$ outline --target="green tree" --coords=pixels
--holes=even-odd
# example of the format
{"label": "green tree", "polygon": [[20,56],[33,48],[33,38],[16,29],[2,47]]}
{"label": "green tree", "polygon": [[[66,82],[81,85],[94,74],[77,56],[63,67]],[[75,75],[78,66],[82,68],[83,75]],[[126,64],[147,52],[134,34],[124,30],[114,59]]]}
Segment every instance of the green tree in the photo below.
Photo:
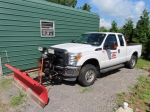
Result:
{"label": "green tree", "polygon": [[46,0],[46,1],[55,3],[67,6],[75,8],[76,4],[77,4],[77,0]]}
{"label": "green tree", "polygon": [[128,38],[130,42],[132,42],[133,32],[134,26],[133,22],[131,18],[127,19],[126,20],[125,25],[123,27],[123,34],[124,34],[126,38]]}
{"label": "green tree", "polygon": [[121,27],[118,29],[118,33],[120,33],[124,34],[124,30],[123,27]]}
{"label": "green tree", "polygon": [[99,31],[102,32],[108,32],[108,29],[103,26],[101,27],[100,27]]}
{"label": "green tree", "polygon": [[92,7],[88,4],[86,3],[82,6],[84,7],[80,7],[77,9],[80,9],[85,10],[90,12],[91,8]]}
{"label": "green tree", "polygon": [[150,21],[149,20],[149,13],[146,8],[145,10],[144,8],[144,10],[141,16],[140,15],[140,20],[137,22],[136,27],[134,31],[134,35],[133,40],[135,42],[143,44],[142,45],[142,51],[143,57],[147,59],[149,57],[150,53],[148,52],[147,51],[149,46],[147,46],[148,44],[148,39],[150,35],[149,28]]}
{"label": "green tree", "polygon": [[149,48],[150,44],[150,20],[149,22],[149,31],[147,32],[149,32],[148,36],[148,40],[146,48],[147,55],[147,59],[150,60],[150,46]]}
{"label": "green tree", "polygon": [[111,24],[111,27],[109,31],[112,32],[118,32],[117,22],[115,21],[114,20]]}

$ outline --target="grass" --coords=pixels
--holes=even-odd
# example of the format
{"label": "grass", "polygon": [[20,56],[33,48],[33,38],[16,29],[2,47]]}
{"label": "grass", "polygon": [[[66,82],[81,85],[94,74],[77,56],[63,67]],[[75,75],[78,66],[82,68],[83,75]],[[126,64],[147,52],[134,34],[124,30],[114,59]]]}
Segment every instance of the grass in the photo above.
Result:
{"label": "grass", "polygon": [[136,63],[136,68],[143,69],[147,68],[150,69],[150,61],[149,61],[139,58],[137,64]]}
{"label": "grass", "polygon": [[6,104],[0,102],[0,112],[6,112],[4,111],[6,107]]}
{"label": "grass", "polygon": [[15,96],[12,97],[10,105],[13,107],[17,106],[23,103],[24,101],[25,103],[24,97],[23,99],[24,96],[20,90],[19,93],[19,94]]}
{"label": "grass", "polygon": [[11,83],[11,79],[5,79],[0,82],[0,87],[1,87],[6,90],[8,89]]}
{"label": "grass", "polygon": [[120,93],[116,95],[118,100],[118,104],[120,107],[123,103],[124,102],[128,102],[131,108],[135,109],[138,108],[148,111],[150,111],[150,77],[147,77],[141,76],[138,78],[138,82],[136,86],[132,88],[129,89],[131,89],[131,93],[128,94],[124,93]]}
{"label": "grass", "polygon": [[2,103],[0,103],[0,109],[3,109],[5,105]]}
{"label": "grass", "polygon": [[[138,83],[134,86],[136,87],[130,87],[128,88],[132,91],[129,93],[123,93],[125,92],[117,94],[116,96],[118,100],[118,105],[121,106],[122,106],[123,102],[128,102],[130,107],[134,109],[134,110],[138,109],[136,108],[144,110],[148,112],[150,111],[150,76],[141,76],[137,79],[138,81]],[[140,68],[141,70],[141,68],[150,72],[150,61],[142,60],[144,59],[139,59],[137,63],[136,68]]]}
{"label": "grass", "polygon": [[92,91],[94,89],[91,87],[84,87],[81,91],[80,89],[80,93],[83,93]]}
{"label": "grass", "polygon": [[122,105],[124,101],[125,93],[123,92],[121,93],[116,94],[116,96],[118,99],[118,105],[121,106]]}
{"label": "grass", "polygon": [[[26,107],[30,105],[26,104],[26,102],[28,99],[27,95],[23,94],[19,89],[15,91],[18,93],[14,95],[15,94],[10,91],[12,90],[14,86],[11,86],[12,80],[10,79],[5,78],[0,81],[0,112],[6,112],[10,110],[14,110],[16,112],[20,112],[20,110],[18,110],[18,106],[22,106],[20,107],[26,109],[24,108],[28,108]],[[2,102],[2,98],[3,100],[7,99],[8,100],[4,103]],[[4,94],[1,95],[1,93],[2,93]],[[4,93],[6,92],[7,94]]]}

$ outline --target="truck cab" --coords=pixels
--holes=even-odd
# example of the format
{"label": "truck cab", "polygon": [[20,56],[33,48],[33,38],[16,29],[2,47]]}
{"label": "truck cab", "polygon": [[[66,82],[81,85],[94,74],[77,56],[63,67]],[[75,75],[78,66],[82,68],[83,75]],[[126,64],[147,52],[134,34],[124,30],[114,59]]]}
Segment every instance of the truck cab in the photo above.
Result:
{"label": "truck cab", "polygon": [[70,43],[66,43],[52,46],[48,48],[43,51],[43,48],[41,47],[38,49],[43,53],[42,56],[45,61],[44,65],[46,69],[48,66],[48,70],[43,68],[43,72],[48,76],[54,74],[54,73],[60,76],[64,80],[70,81],[74,81],[78,80],[79,83],[84,86],[88,86],[92,85],[97,77],[98,76],[102,73],[104,73],[114,69],[117,69],[126,66],[131,69],[135,67],[137,60],[141,55],[142,46],[140,44],[134,43],[127,44],[125,40],[124,35],[120,33],[104,32],[89,32],[81,35]]}

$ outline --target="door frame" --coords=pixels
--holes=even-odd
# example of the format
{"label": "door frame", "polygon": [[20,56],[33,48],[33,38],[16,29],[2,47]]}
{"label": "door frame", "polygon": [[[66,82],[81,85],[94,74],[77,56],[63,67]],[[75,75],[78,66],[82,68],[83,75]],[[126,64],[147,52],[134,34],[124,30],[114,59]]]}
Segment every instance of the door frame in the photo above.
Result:
{"label": "door frame", "polygon": [[[103,61],[102,59],[102,66],[101,64],[102,68],[105,68],[110,67],[121,63],[119,61],[120,57],[118,57],[118,49],[120,49],[120,47],[118,43],[119,42],[118,38],[116,34],[108,34],[103,42],[103,50],[105,53],[104,52],[104,57],[105,57]],[[117,48],[115,49],[104,49],[104,47],[106,40],[108,37],[109,36],[111,35],[115,36],[117,44]]]}

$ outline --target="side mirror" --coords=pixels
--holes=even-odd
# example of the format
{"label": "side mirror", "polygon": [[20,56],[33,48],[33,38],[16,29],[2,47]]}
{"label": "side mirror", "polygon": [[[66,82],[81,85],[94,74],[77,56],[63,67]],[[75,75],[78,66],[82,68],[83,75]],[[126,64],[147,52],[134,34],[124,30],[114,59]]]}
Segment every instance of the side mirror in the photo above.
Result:
{"label": "side mirror", "polygon": [[104,49],[116,50],[117,49],[117,45],[116,42],[110,42],[109,44],[105,44],[104,47]]}

